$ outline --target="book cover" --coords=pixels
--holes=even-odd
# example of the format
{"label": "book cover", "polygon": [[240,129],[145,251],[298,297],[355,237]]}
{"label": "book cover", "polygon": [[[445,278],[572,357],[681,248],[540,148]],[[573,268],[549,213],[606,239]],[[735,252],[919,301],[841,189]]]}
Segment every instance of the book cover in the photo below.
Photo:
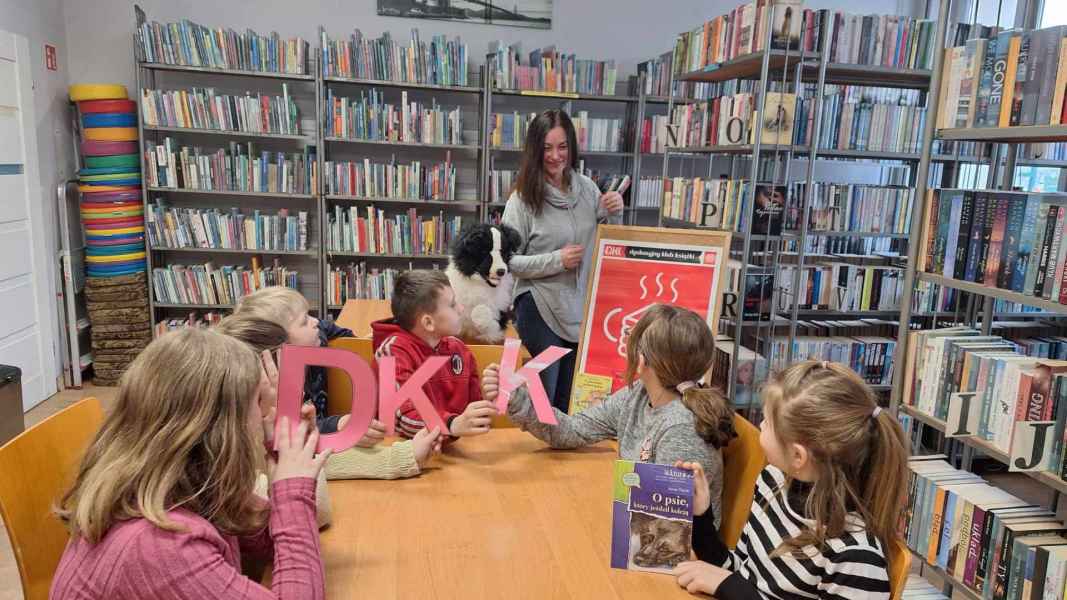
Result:
{"label": "book cover", "polygon": [[1026,198],[1013,197],[1009,199],[1008,215],[1003,250],[1001,258],[1001,266],[997,280],[997,287],[1003,289],[1011,289],[1015,268],[1018,262],[1018,256],[1020,241],[1023,231],[1025,214],[1027,206]]}
{"label": "book cover", "polygon": [[1005,58],[1003,81],[1003,86],[1000,104],[1000,112],[997,127],[1005,127],[1010,126],[1014,107],[1015,85],[1017,76],[1019,59],[1024,36],[1028,42],[1029,37],[1022,34],[1016,34],[1011,39],[1008,45],[1008,52]]}
{"label": "book cover", "polygon": [[978,90],[977,88],[974,122],[974,127],[988,127],[993,125],[989,119],[991,102],[994,97],[993,82],[999,42],[1001,38],[997,36],[988,41],[978,75]]}
{"label": "book cover", "polygon": [[1060,207],[1058,214],[1058,219],[1053,236],[1053,240],[1049,250],[1049,254],[1045,271],[1045,278],[1039,294],[1035,288],[1035,295],[1039,295],[1046,299],[1050,299],[1054,281],[1059,281],[1055,278],[1057,265],[1063,264],[1059,262],[1061,254],[1060,250],[1063,240],[1063,226],[1067,218],[1067,208]]}
{"label": "book cover", "polygon": [[1051,115],[1048,121],[1039,123],[1040,124],[1058,124],[1062,122],[1063,112],[1064,94],[1067,87],[1067,36],[1060,41],[1058,59],[1058,63],[1053,91],[1053,97],[1051,107]]}
{"label": "book cover", "polygon": [[[772,0],[770,9],[773,13],[772,18],[773,23],[772,42],[772,49],[781,50],[799,50],[802,21],[802,0]],[[762,38],[758,41],[762,43]]]}
{"label": "book cover", "polygon": [[[793,138],[797,96],[793,94],[776,92],[767,92],[761,123],[753,125],[750,129],[753,139],[749,141],[754,143],[754,136],[758,135],[762,144],[783,145],[789,145]],[[754,111],[751,118],[755,118]]]}
{"label": "book cover", "polygon": [[985,274],[983,281],[990,286],[995,286],[998,280],[1000,266],[1007,223],[1008,209],[1010,198],[999,198],[996,207],[995,218],[987,253],[987,258]]}
{"label": "book cover", "polygon": [[612,568],[669,573],[677,564],[689,560],[692,547],[692,521],[693,477],[691,472],[668,466],[617,459],[615,463],[613,489],[611,563]]}
{"label": "book cover", "polygon": [[976,281],[978,264],[987,212],[990,201],[987,195],[983,193],[976,193],[974,208],[967,250],[967,258],[964,276],[965,281]]}
{"label": "book cover", "polygon": [[1013,291],[1019,292],[1023,291],[1029,265],[1033,253],[1035,236],[1037,238],[1038,213],[1040,202],[1040,197],[1030,195],[1026,197],[1023,221],[1023,226],[1020,236],[1015,265],[1013,269],[1012,280],[1010,287]]}
{"label": "book cover", "polygon": [[602,402],[611,392],[612,378],[607,376],[585,373],[576,373],[574,377],[572,398],[569,413],[576,414],[587,408]]}
{"label": "book cover", "polygon": [[755,201],[752,207],[751,219],[752,219],[751,234],[772,235],[776,236],[781,234],[782,224],[786,202],[787,188],[782,186],[757,185],[755,192]]}
{"label": "book cover", "polygon": [[1022,125],[1026,119],[1027,106],[1036,106],[1035,99],[1027,100],[1027,94],[1032,92],[1036,93],[1035,85],[1040,86],[1039,82],[1030,83],[1030,75],[1038,75],[1033,69],[1034,57],[1032,53],[1038,49],[1034,46],[1039,41],[1038,32],[1025,32],[1020,38],[1019,54],[1016,63],[1016,74],[1012,102],[1012,108],[1009,122],[1013,126]]}

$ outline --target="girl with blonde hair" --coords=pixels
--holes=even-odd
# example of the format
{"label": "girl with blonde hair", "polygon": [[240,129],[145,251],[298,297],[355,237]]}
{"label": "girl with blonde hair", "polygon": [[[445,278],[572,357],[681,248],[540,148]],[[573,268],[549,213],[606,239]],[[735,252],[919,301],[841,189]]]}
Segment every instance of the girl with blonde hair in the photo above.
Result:
{"label": "girl with blonde hair", "polygon": [[[692,593],[705,593],[723,599],[847,598],[890,598],[888,551],[900,540],[897,529],[904,506],[902,492],[907,482],[907,449],[903,431],[892,415],[880,409],[872,390],[847,366],[825,361],[797,362],[776,375],[763,387],[764,413],[759,440],[770,464],[758,477],[750,516],[735,550],[716,566],[708,563],[721,544],[715,531],[694,524],[693,539],[698,561],[682,563],[675,570],[678,583]],[[702,467],[694,462],[676,465],[694,470],[696,480],[703,479]],[[693,511],[698,514],[710,501],[697,495]]]}
{"label": "girl with blonde hair", "polygon": [[[261,397],[277,395],[267,371],[274,369],[269,354],[258,356],[247,344],[213,331],[188,328],[158,337],[133,362],[121,379],[117,402],[85,454],[72,487],[61,501],[59,515],[68,525],[72,536],[56,571],[50,596],[53,600],[105,598],[109,600],[210,598],[245,599],[323,599],[324,575],[319,551],[315,511],[315,480],[330,452],[315,454],[318,436],[310,409],[294,431],[283,417],[277,427],[260,413]],[[271,591],[240,574],[241,551],[274,553]],[[258,469],[270,472],[270,503],[252,493]],[[276,457],[267,457],[265,443],[275,448]]]}

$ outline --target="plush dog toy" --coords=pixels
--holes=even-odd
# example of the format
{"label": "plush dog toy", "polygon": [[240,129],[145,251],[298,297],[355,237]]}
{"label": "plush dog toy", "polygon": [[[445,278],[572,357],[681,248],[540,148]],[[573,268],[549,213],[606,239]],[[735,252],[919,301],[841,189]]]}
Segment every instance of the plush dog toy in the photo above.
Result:
{"label": "plush dog toy", "polygon": [[509,261],[521,243],[521,238],[517,231],[507,225],[492,225],[479,223],[464,228],[453,243],[450,261],[446,271],[457,300],[463,307],[462,338],[468,340],[491,344],[500,344],[505,336],[505,330],[511,317],[512,294],[514,281],[509,269]]}

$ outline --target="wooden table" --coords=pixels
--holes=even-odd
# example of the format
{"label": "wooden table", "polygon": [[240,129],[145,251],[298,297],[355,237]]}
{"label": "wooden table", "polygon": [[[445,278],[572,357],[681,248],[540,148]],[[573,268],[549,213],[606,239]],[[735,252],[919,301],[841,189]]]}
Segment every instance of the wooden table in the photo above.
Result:
{"label": "wooden table", "polygon": [[320,534],[329,599],[368,598],[385,599],[432,598],[436,600],[498,598],[565,599],[637,599],[692,598],[668,575],[610,569],[611,476],[616,451],[609,441],[577,451],[553,451],[525,432],[511,428],[456,442],[419,477],[400,481],[333,481],[329,483],[334,523]]}

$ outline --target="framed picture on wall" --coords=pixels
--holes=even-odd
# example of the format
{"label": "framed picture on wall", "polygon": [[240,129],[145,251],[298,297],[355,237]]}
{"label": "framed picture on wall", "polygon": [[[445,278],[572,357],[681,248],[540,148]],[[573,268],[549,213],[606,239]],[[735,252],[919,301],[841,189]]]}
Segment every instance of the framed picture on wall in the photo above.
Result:
{"label": "framed picture on wall", "polygon": [[544,29],[551,29],[554,0],[377,0],[378,15],[386,16],[461,21],[465,22]]}

